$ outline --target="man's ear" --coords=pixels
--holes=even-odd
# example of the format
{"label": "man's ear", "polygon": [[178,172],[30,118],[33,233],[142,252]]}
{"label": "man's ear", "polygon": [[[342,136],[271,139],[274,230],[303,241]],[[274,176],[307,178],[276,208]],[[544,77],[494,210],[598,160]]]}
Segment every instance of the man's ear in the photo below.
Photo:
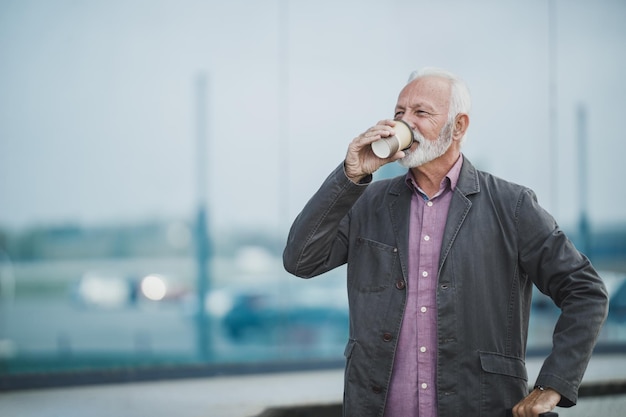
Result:
{"label": "man's ear", "polygon": [[460,140],[465,134],[469,126],[469,115],[461,113],[456,116],[454,124],[453,137],[454,140]]}

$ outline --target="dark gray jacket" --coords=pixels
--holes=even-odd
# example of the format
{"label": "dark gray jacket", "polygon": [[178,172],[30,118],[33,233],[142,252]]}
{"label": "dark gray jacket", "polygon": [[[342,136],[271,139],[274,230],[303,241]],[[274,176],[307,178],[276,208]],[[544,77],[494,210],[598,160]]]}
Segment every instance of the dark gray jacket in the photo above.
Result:
{"label": "dark gray jacket", "polygon": [[[578,388],[607,312],[607,290],[587,258],[578,252],[548,213],[539,206],[533,191],[475,169],[466,158],[451,202],[442,244],[437,295],[438,320],[437,391],[439,416],[500,416],[528,393],[525,353],[533,283],[562,309],[554,334],[554,345],[541,370],[536,383],[554,388],[563,395],[561,407],[576,404]],[[350,339],[346,348],[344,415],[348,417],[382,416],[406,299],[410,193],[403,176],[362,185],[351,183],[340,165],[327,179],[296,219],[290,231],[283,259],[286,270],[295,275],[306,278],[321,274],[347,262],[347,281],[350,315]]]}

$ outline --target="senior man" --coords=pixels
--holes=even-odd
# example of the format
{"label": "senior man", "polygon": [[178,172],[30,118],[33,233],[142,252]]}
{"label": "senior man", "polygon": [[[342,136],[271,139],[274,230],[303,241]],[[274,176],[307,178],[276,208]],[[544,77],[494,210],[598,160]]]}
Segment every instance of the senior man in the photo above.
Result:
{"label": "senior man", "polygon": [[[607,313],[606,287],[587,258],[576,249],[551,216],[539,205],[533,191],[476,169],[460,150],[469,125],[470,94],[463,80],[442,69],[429,68],[414,72],[399,95],[393,119],[381,121],[350,142],[344,162],[334,170],[296,218],[290,231],[283,257],[285,269],[298,277],[310,278],[347,263],[347,282],[350,316],[350,338],[346,348],[344,415],[348,417],[400,417],[503,416],[512,407],[514,417],[537,416],[559,405],[566,407],[576,404],[578,388]],[[553,347],[530,391],[524,364],[533,284],[562,310],[554,331]],[[371,146],[374,141],[393,136],[400,119],[412,129],[414,138],[410,147],[387,158],[376,157]],[[408,169],[406,175],[374,182],[371,175],[383,165],[396,161]]]}

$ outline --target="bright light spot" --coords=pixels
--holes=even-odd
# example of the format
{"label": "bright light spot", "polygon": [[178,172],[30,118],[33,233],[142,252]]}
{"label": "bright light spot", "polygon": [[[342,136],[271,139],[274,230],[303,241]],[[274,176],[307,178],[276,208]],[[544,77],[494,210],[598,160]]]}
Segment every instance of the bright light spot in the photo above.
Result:
{"label": "bright light spot", "polygon": [[80,297],[85,303],[105,307],[118,307],[129,301],[130,294],[129,284],[123,278],[114,276],[104,275],[96,273],[86,273],[81,280],[78,291]]}
{"label": "bright light spot", "polygon": [[167,292],[167,286],[164,279],[160,276],[156,275],[147,275],[141,282],[141,290],[144,296],[149,299],[154,301],[158,301],[162,300],[165,296]]}

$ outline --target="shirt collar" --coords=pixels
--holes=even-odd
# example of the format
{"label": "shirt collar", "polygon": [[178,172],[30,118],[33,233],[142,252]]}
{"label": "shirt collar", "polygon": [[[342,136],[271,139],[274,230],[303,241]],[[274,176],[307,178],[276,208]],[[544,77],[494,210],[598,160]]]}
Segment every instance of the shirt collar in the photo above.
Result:
{"label": "shirt collar", "polygon": [[[457,160],[442,180],[440,188],[445,188],[447,182],[450,186],[450,190],[454,191],[457,185],[460,175],[461,170],[463,163],[463,156],[461,153]],[[413,176],[410,169],[409,169],[406,175],[405,180],[406,183],[411,189],[415,189],[419,190],[417,183],[415,183]]]}
{"label": "shirt collar", "polygon": [[457,160],[448,173],[447,172],[446,178],[449,178],[450,182],[451,190],[455,190],[457,184],[459,179],[461,170],[463,163],[463,156],[461,153],[459,157]]}

